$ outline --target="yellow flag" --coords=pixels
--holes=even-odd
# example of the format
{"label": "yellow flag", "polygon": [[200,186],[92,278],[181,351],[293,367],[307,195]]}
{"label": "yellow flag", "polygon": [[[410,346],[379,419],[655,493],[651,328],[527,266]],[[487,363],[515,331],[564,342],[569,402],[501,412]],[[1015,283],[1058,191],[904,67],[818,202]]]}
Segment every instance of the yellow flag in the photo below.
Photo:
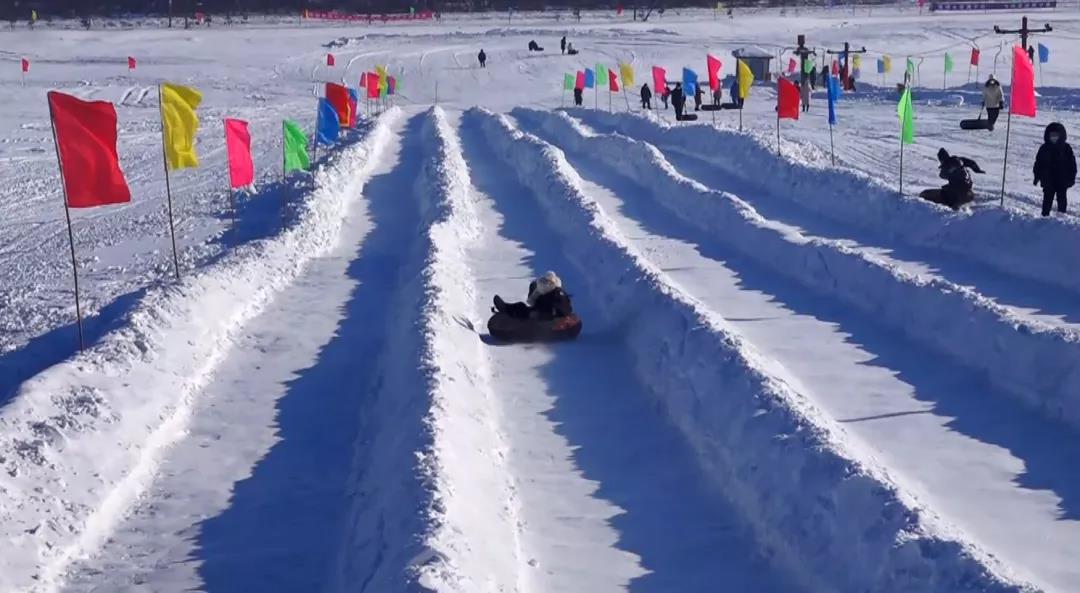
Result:
{"label": "yellow flag", "polygon": [[891,57],[885,54],[882,59],[883,63],[883,69],[885,73],[891,72]]}
{"label": "yellow flag", "polygon": [[36,22],[38,19],[38,14],[36,10],[32,10],[31,18],[32,22]]}
{"label": "yellow flag", "polygon": [[621,81],[624,87],[630,87],[634,85],[634,72],[632,66],[626,63],[620,63],[619,66]]}
{"label": "yellow flag", "polygon": [[388,75],[386,69],[382,66],[376,65],[376,71],[379,78],[378,83],[378,87],[380,90],[384,90],[388,89]]}
{"label": "yellow flag", "polygon": [[753,73],[744,61],[738,59],[737,76],[740,98],[745,99],[749,96],[749,92],[754,78]]}
{"label": "yellow flag", "polygon": [[861,55],[859,54],[854,54],[853,57],[853,65],[854,69],[860,69],[861,67]]}
{"label": "yellow flag", "polygon": [[195,148],[195,137],[199,122],[196,110],[202,100],[202,94],[194,88],[166,83],[160,86],[162,125],[164,137],[164,148],[168,165],[170,170],[198,167],[198,160]]}

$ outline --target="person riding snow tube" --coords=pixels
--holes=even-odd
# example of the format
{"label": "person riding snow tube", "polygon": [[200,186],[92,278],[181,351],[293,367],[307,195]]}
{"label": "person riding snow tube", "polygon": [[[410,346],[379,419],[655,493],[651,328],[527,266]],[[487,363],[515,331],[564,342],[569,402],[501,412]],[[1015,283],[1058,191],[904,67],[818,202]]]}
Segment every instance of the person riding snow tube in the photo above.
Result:
{"label": "person riding snow tube", "polygon": [[951,155],[942,147],[937,154],[939,162],[939,177],[948,181],[941,189],[928,189],[920,193],[920,197],[929,201],[947,206],[955,210],[974,200],[973,182],[968,169],[978,173],[985,173],[976,162],[968,158]]}
{"label": "person riding snow tube", "polygon": [[493,315],[488,324],[489,331],[494,338],[511,341],[527,341],[575,338],[581,331],[581,320],[574,314],[570,296],[563,290],[561,280],[553,271],[549,271],[529,284],[528,296],[526,302],[507,303],[497,294],[494,299]]}

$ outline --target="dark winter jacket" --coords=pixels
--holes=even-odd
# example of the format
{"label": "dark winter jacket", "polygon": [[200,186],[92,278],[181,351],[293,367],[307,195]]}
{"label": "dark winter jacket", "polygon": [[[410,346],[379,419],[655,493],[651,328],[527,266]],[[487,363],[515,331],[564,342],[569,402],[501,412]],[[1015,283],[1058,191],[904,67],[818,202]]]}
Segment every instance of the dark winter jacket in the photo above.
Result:
{"label": "dark winter jacket", "polygon": [[[1064,189],[1072,187],[1076,182],[1077,168],[1076,160],[1073,150],[1067,142],[1066,130],[1061,123],[1055,122],[1048,125],[1044,132],[1044,144],[1039,148],[1033,169],[1035,183],[1040,183],[1044,189]],[[1056,132],[1060,137],[1056,143],[1051,143],[1049,137],[1051,132]]]}
{"label": "dark winter jacket", "polygon": [[652,97],[652,93],[647,84],[643,84],[641,88],[640,94],[642,101],[650,101]]}
{"label": "dark winter jacket", "polygon": [[[572,304],[569,296],[560,288],[556,288],[550,292],[537,296],[533,302],[531,309],[535,318],[539,319],[548,320],[561,317],[566,317],[573,314]],[[529,288],[530,294],[534,292],[536,287],[535,282],[531,282]]]}
{"label": "dark winter jacket", "polygon": [[673,107],[679,111],[684,109],[686,98],[682,89],[681,86],[677,86],[671,93],[670,99]]}
{"label": "dark winter jacket", "polygon": [[949,155],[943,147],[938,153],[940,167],[939,174],[940,178],[944,179],[948,182],[942,189],[943,203],[955,209],[974,200],[974,195],[972,191],[973,183],[968,169],[980,173],[985,173],[974,160],[963,157]]}
{"label": "dark winter jacket", "polygon": [[478,60],[482,65],[486,60],[486,56],[485,51],[481,50],[478,55]]}

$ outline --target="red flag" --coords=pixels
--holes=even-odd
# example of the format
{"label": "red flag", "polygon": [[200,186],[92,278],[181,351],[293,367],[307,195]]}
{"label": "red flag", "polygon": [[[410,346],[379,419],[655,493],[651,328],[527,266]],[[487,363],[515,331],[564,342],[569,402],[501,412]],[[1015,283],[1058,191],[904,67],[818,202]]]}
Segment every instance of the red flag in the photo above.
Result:
{"label": "red flag", "polygon": [[136,59],[133,57],[128,56],[130,57],[127,58],[128,62],[128,66],[129,70],[135,70],[136,68]]}
{"label": "red flag", "polygon": [[21,69],[23,73],[28,73],[30,68],[30,63],[27,59],[23,58],[22,57],[21,64]]}
{"label": "red flag", "polygon": [[252,185],[254,181],[254,169],[251,152],[251,140],[247,122],[240,120],[226,118],[224,121],[231,189],[235,189]]}
{"label": "red flag", "polygon": [[839,64],[837,60],[833,60],[831,66],[831,71],[833,76],[838,76],[839,74]]}
{"label": "red flag", "polygon": [[609,90],[612,92],[619,92],[620,88],[619,87],[617,73],[613,70],[609,70],[608,74],[609,78]]}
{"label": "red flag", "polygon": [[73,208],[82,208],[129,202],[131,198],[129,189],[119,165],[116,146],[117,132],[117,118],[114,106],[110,103],[102,101],[87,102],[71,96],[50,90],[48,99],[53,122],[63,181],[69,206]]}
{"label": "red flag", "polygon": [[584,72],[579,70],[576,74],[575,89],[579,90],[583,90],[585,87],[585,76]]}
{"label": "red flag", "polygon": [[718,59],[712,56],[707,54],[707,67],[710,89],[715,92],[720,86],[719,73],[723,63]]}
{"label": "red flag", "polygon": [[1034,70],[1033,65],[1027,53],[1019,46],[1013,46],[1013,66],[1010,105],[1012,114],[1030,117],[1036,117],[1036,102],[1034,86]]}
{"label": "red flag", "polygon": [[795,59],[793,58],[789,58],[788,68],[788,72],[791,73],[795,72],[797,68],[797,63]]}
{"label": "red flag", "polygon": [[623,8],[621,4],[620,4],[616,6],[616,15],[620,17],[623,13]]}
{"label": "red flag", "polygon": [[380,91],[378,83],[378,73],[367,72],[367,97],[371,99],[377,99],[380,95]]}
{"label": "red flag", "polygon": [[342,85],[334,83],[326,83],[326,87],[325,96],[338,114],[339,122],[340,126],[348,126],[350,118],[349,114],[350,110],[349,104],[350,100],[348,89]]}
{"label": "red flag", "polygon": [[973,66],[979,66],[980,50],[976,48],[972,48],[971,52],[970,63]]}
{"label": "red flag", "polygon": [[654,92],[660,93],[662,89],[666,88],[666,69],[655,66],[652,67],[652,71],[654,86]]}
{"label": "red flag", "polygon": [[782,119],[799,119],[800,109],[800,95],[799,88],[792,82],[785,78],[780,78],[778,85],[778,116]]}
{"label": "red flag", "polygon": [[364,71],[361,76],[359,84],[360,89],[361,88],[366,88],[367,83],[368,73]]}
{"label": "red flag", "polygon": [[328,53],[326,56],[326,65],[331,67],[335,65],[335,58],[333,54]]}

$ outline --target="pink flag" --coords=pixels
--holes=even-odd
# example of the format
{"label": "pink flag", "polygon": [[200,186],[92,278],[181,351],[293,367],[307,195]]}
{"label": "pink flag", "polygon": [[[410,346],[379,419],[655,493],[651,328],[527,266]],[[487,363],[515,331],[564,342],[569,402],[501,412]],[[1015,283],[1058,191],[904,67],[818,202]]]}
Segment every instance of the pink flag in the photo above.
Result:
{"label": "pink flag", "polygon": [[367,82],[368,72],[363,72],[360,79],[359,86],[361,88],[366,88]]}
{"label": "pink flag", "polygon": [[378,83],[378,73],[367,72],[367,98],[372,99],[378,99],[380,95],[380,91]]}
{"label": "pink flag", "polygon": [[980,50],[976,48],[972,48],[970,60],[970,64],[974,66],[978,66],[980,58]]}
{"label": "pink flag", "polygon": [[136,59],[133,57],[128,57],[128,66],[129,70],[135,70],[136,68]]}
{"label": "pink flag", "polygon": [[1013,46],[1013,67],[1010,104],[1012,114],[1030,117],[1036,117],[1036,102],[1034,86],[1034,72],[1033,65],[1027,53],[1019,46]]}
{"label": "pink flag", "polygon": [[652,67],[652,71],[654,86],[654,92],[660,93],[662,89],[666,88],[666,69],[655,66]]}
{"label": "pink flag", "polygon": [[28,73],[30,68],[30,63],[27,59],[23,58],[21,61],[21,68],[23,73]]}
{"label": "pink flag", "polygon": [[791,73],[795,72],[797,68],[797,64],[795,59],[793,58],[789,58],[788,68],[788,72]]}
{"label": "pink flag", "polygon": [[335,58],[333,54],[328,53],[326,56],[326,65],[331,67],[335,65]]}
{"label": "pink flag", "polygon": [[839,64],[837,60],[833,60],[831,66],[831,71],[833,76],[838,76],[839,74]]}
{"label": "pink flag", "polygon": [[251,140],[247,122],[239,120],[226,118],[224,121],[231,188],[235,189],[252,185],[254,180],[254,170],[250,146]]}
{"label": "pink flag", "polygon": [[614,70],[609,70],[609,91],[614,92],[619,92],[620,88],[619,88],[617,75]]}
{"label": "pink flag", "polygon": [[585,86],[585,76],[584,71],[579,70],[576,74],[575,83],[575,89],[580,90],[584,90]]}
{"label": "pink flag", "polygon": [[719,73],[722,65],[720,60],[712,56],[707,54],[707,67],[710,90],[715,91],[720,87]]}

